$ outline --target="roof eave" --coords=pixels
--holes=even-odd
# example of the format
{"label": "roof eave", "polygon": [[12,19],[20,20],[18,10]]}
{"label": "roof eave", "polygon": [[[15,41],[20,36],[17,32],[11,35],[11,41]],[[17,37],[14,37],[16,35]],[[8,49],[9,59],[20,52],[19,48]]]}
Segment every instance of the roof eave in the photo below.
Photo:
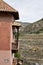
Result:
{"label": "roof eave", "polygon": [[15,20],[18,20],[19,18],[19,14],[17,10],[16,12],[10,11],[0,11],[2,13],[11,13],[14,17]]}
{"label": "roof eave", "polygon": [[18,11],[16,12],[12,12],[13,15],[16,21],[17,20],[19,19],[19,15]]}
{"label": "roof eave", "polygon": [[[21,23],[20,25],[16,25],[12,24],[12,27],[21,27]],[[15,24],[16,24],[16,23],[15,22]]]}

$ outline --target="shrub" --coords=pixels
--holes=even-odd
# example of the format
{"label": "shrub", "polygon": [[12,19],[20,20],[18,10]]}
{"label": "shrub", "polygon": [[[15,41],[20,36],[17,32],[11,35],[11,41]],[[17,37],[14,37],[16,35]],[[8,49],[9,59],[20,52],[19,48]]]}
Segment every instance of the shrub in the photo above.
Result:
{"label": "shrub", "polygon": [[19,60],[21,57],[21,55],[17,52],[16,54],[15,52],[15,58],[16,56]]}

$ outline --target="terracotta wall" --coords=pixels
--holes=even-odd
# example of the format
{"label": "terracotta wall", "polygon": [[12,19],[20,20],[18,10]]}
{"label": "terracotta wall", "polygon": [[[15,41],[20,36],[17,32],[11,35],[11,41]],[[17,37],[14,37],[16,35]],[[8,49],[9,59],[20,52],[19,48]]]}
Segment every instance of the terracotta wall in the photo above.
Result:
{"label": "terracotta wall", "polygon": [[11,37],[12,28],[11,30],[12,26],[12,23],[14,19],[13,18],[12,14],[6,13],[0,13],[0,65],[11,65],[12,60],[11,57],[11,41],[12,37],[11,39],[12,35]]}
{"label": "terracotta wall", "polygon": [[11,39],[10,41],[11,37],[10,39],[11,35],[11,30],[12,18],[11,13],[10,15],[8,14],[0,14],[0,50],[10,50],[10,43]]}
{"label": "terracotta wall", "polygon": [[10,51],[0,51],[0,65],[11,65],[11,60],[10,55],[11,57]]}

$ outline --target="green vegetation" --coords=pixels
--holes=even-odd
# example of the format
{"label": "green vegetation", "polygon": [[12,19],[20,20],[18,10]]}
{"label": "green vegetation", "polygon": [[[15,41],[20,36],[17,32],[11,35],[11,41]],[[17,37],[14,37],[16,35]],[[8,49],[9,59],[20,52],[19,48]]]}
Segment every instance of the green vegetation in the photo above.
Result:
{"label": "green vegetation", "polygon": [[19,32],[13,32],[13,38],[18,39],[19,37]]}
{"label": "green vegetation", "polygon": [[18,57],[16,58],[21,59],[21,57],[20,53],[16,52],[18,53],[15,53],[15,57]]}

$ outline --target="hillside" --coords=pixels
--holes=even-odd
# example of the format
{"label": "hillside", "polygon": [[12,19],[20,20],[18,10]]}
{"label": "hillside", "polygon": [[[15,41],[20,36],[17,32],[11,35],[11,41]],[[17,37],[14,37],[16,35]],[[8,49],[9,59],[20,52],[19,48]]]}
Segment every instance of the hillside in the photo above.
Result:
{"label": "hillside", "polygon": [[[22,33],[21,33],[22,35],[19,36],[19,51],[24,61],[24,65],[37,65],[34,63],[39,63],[37,64],[41,65],[40,61],[38,61],[43,59],[43,19],[40,20],[34,23],[26,25],[23,29]],[[29,33],[31,32],[32,34],[28,34],[27,33]],[[23,33],[25,32],[27,34],[23,34]],[[38,33],[42,33],[40,34],[39,35]],[[36,33],[38,34],[34,34],[34,33]],[[34,31],[35,31],[36,32],[34,32]],[[43,62],[43,61],[42,60],[42,62]],[[43,65],[43,64],[42,63],[42,65]]]}
{"label": "hillside", "polygon": [[21,32],[23,32],[25,27],[29,25],[30,23],[25,22],[15,21],[21,24],[20,31]]}
{"label": "hillside", "polygon": [[[28,65],[29,64],[29,62],[31,63],[31,60],[34,64],[35,62],[40,62],[43,59],[43,34],[38,34],[38,35],[37,34],[28,34],[28,35],[24,35],[19,37],[19,52],[20,52],[21,56],[23,59],[24,60],[24,65]],[[30,64],[30,65],[32,65],[32,64]],[[34,61],[36,61],[34,62]],[[39,60],[40,60],[40,61]],[[43,62],[43,61],[42,62]]]}
{"label": "hillside", "polygon": [[24,28],[23,32],[32,34],[33,33],[37,33],[35,34],[40,33],[42,33],[43,31],[43,19],[41,19],[37,21],[28,25]]}

